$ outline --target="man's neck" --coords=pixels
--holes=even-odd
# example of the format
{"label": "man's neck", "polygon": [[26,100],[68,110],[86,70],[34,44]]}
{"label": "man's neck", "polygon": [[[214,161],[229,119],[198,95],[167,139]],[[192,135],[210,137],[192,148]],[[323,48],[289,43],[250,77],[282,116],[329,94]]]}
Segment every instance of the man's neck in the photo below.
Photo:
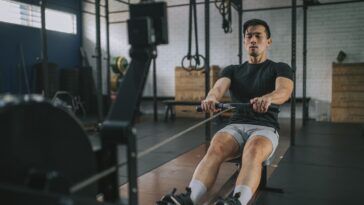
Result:
{"label": "man's neck", "polygon": [[267,60],[267,56],[263,54],[264,55],[256,56],[249,56],[248,58],[248,62],[251,64],[258,64],[262,63]]}

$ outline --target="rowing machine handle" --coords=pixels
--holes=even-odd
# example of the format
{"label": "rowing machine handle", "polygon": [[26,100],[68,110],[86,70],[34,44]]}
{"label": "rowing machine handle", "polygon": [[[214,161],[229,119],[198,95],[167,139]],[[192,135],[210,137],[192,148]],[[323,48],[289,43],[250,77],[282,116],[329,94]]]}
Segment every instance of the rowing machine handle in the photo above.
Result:
{"label": "rowing machine handle", "polygon": [[[215,106],[216,109],[225,109],[229,108],[230,105],[228,104],[220,103],[216,103]],[[203,112],[201,105],[197,106],[196,107],[196,111],[199,112]]]}
{"label": "rowing machine handle", "polygon": [[[216,109],[228,109],[232,107],[236,107],[234,108],[241,107],[251,107],[251,104],[249,103],[216,103],[215,106]],[[275,104],[271,104],[268,109],[270,111],[279,113],[278,112],[280,111],[279,106]],[[203,112],[202,108],[199,104],[199,106],[196,106],[196,111],[199,112]]]}

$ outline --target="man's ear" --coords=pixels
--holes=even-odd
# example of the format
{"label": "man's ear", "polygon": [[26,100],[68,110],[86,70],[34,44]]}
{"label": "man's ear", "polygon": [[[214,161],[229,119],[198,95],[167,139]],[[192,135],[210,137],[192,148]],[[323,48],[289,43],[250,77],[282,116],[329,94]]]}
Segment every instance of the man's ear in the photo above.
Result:
{"label": "man's ear", "polygon": [[270,47],[272,43],[272,38],[269,38],[268,41],[268,47]]}

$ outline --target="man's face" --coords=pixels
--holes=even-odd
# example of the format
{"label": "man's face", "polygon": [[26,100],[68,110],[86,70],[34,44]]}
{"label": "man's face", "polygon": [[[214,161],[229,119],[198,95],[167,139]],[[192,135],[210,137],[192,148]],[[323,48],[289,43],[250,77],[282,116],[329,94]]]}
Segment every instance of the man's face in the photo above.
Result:
{"label": "man's face", "polygon": [[245,31],[244,42],[244,46],[249,55],[255,57],[259,56],[263,53],[266,52],[267,48],[271,45],[272,41],[271,38],[267,39],[267,34],[265,31],[265,27],[261,25],[256,25],[258,26],[251,26]]}

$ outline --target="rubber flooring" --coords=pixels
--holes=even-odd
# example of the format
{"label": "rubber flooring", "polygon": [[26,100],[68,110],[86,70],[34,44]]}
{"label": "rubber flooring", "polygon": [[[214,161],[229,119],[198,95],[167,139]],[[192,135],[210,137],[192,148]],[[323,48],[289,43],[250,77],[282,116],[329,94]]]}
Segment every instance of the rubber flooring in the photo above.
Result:
{"label": "rubber flooring", "polygon": [[260,205],[272,204],[287,205],[308,205],[324,205],[322,204],[338,205],[346,204],[355,205],[364,204],[364,190],[363,186],[364,180],[364,168],[363,159],[364,145],[363,126],[358,124],[332,123],[326,122],[311,122],[298,132],[295,146],[291,146],[268,182],[269,186],[284,188],[284,194],[264,192],[261,193],[255,204]]}

